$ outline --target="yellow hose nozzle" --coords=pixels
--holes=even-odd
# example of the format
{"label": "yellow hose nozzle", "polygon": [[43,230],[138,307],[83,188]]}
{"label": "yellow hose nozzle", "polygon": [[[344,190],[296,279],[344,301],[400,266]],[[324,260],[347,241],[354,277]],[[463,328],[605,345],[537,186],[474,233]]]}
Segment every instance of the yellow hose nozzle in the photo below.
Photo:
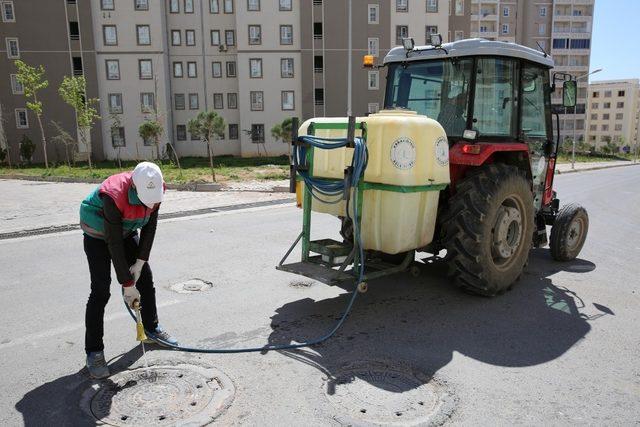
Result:
{"label": "yellow hose nozzle", "polygon": [[140,305],[138,301],[137,300],[133,302],[133,307],[135,311],[136,315],[136,340],[139,341],[143,341],[147,340],[147,338],[142,321],[140,311]]}

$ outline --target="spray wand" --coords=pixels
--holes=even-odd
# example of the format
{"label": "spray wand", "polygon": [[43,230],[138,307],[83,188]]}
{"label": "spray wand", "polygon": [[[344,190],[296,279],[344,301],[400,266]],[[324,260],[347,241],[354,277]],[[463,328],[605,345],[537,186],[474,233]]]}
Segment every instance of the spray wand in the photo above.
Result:
{"label": "spray wand", "polygon": [[147,339],[143,324],[140,310],[141,306],[138,300],[135,300],[132,305],[135,312],[136,328],[136,340],[140,342],[147,372],[148,376],[148,362],[146,357],[146,353],[144,343]]}

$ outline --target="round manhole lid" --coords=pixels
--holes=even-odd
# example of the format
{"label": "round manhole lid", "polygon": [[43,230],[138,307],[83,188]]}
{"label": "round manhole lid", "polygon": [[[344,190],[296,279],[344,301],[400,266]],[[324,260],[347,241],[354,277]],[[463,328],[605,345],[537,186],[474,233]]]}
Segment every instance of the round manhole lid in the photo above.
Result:
{"label": "round manhole lid", "polygon": [[116,426],[153,425],[174,425],[178,424],[205,425],[217,418],[229,405],[234,395],[234,389],[231,380],[219,371],[212,368],[183,364],[172,366],[152,366],[148,368],[139,368],[118,373],[88,390],[83,400],[85,408],[100,423]]}
{"label": "round manhole lid", "polygon": [[345,424],[357,425],[366,424],[400,424],[404,425],[427,424],[439,424],[452,414],[455,404],[455,398],[447,390],[445,384],[427,375],[409,367],[395,363],[361,361],[345,365],[326,386],[326,396],[329,401],[338,411],[337,420]]}
{"label": "round manhole lid", "polygon": [[213,285],[212,282],[197,278],[193,278],[183,282],[180,282],[170,286],[170,289],[176,292],[181,293],[191,293],[205,291],[211,289]]}

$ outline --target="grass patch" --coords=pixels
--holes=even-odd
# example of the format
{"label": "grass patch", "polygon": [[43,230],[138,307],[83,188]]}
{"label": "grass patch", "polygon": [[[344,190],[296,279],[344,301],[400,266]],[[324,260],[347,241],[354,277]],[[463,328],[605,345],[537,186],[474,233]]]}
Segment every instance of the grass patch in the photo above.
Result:
{"label": "grass patch", "polygon": [[[630,154],[622,154],[610,155],[594,153],[595,154],[584,154],[576,153],[575,160],[577,162],[583,163],[590,162],[605,162],[609,161],[632,160],[634,157]],[[561,164],[564,163],[571,163],[572,159],[571,153],[560,153],[557,158],[557,163]]]}
{"label": "grass patch", "polygon": [[[214,159],[214,170],[218,182],[233,181],[264,180],[277,180],[286,179],[289,173],[288,156],[245,158],[226,156],[220,156]],[[47,169],[42,165],[26,165],[9,169],[6,165],[0,166],[0,175],[16,174],[41,177],[60,177],[81,179],[104,179],[111,175],[124,171],[132,170],[138,162],[134,161],[123,161],[121,169],[115,161],[105,161],[94,163],[92,172],[84,162],[72,168],[65,165],[56,165]],[[181,159],[182,172],[170,162],[158,163],[167,183],[212,182],[211,173],[207,158],[186,157]]]}

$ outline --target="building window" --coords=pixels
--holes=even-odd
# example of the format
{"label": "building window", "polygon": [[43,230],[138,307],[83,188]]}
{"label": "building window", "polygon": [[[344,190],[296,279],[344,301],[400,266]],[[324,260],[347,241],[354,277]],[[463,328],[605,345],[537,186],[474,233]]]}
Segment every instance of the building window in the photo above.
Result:
{"label": "building window", "polygon": [[601,126],[601,130],[604,131],[608,131],[609,129],[609,128],[608,124],[604,124]]}
{"label": "building window", "polygon": [[261,26],[259,25],[249,25],[248,27],[249,41],[249,45],[260,45],[261,43]]}
{"label": "building window", "polygon": [[425,29],[425,37],[426,41],[425,42],[426,44],[430,44],[430,35],[434,34],[438,34],[438,27],[436,26],[426,26]]}
{"label": "building window", "polygon": [[110,128],[111,134],[112,147],[117,148],[126,146],[125,133],[125,129],[126,128],[122,127],[115,126]]}
{"label": "building window", "polygon": [[119,93],[109,93],[108,96],[108,105],[109,113],[114,114],[123,114],[122,95]]}
{"label": "building window", "polygon": [[196,78],[197,76],[197,69],[196,62],[187,62],[187,74],[189,78]]}
{"label": "building window", "polygon": [[150,37],[150,27],[147,25],[138,25],[136,26],[137,38],[137,44],[140,45],[149,45],[151,44]]}
{"label": "building window", "polygon": [[250,107],[251,111],[263,111],[264,107],[263,102],[263,92],[261,91],[251,91],[250,94]]}
{"label": "building window", "polygon": [[238,138],[239,131],[238,124],[230,124],[228,125],[229,139],[232,140],[237,140]]}
{"label": "building window", "polygon": [[174,106],[176,110],[184,110],[185,108],[185,95],[183,94],[174,94]]}
{"label": "building window", "polygon": [[589,130],[592,131],[596,131],[597,129],[597,125],[593,124],[591,126],[590,124]]}
{"label": "building window", "polygon": [[218,14],[219,12],[219,0],[209,0],[210,12],[210,13],[214,14]]}
{"label": "building window", "polygon": [[462,31],[455,31],[454,34],[454,40],[456,41],[464,39],[464,32]]}
{"label": "building window", "polygon": [[604,109],[609,109],[611,107],[611,103],[609,102],[605,102],[603,106]]}
{"label": "building window", "polygon": [[69,34],[70,40],[79,40],[80,36],[79,30],[79,26],[77,21],[70,21],[69,24]]}
{"label": "building window", "polygon": [[544,17],[546,17],[547,13],[547,8],[545,7],[540,7],[539,10],[539,16]]}
{"label": "building window", "polygon": [[187,13],[194,13],[194,7],[193,0],[184,0],[184,12]]}
{"label": "building window", "polygon": [[455,0],[454,10],[454,14],[457,16],[461,16],[464,15],[464,0]]}
{"label": "building window", "polygon": [[228,61],[230,62],[226,62],[226,76],[229,77],[236,77],[236,62],[234,61]]}
{"label": "building window", "polygon": [[623,118],[623,113],[616,113],[615,119],[618,120],[622,120]]}
{"label": "building window", "polygon": [[262,59],[256,58],[252,58],[248,61],[250,61],[250,78],[261,78],[263,77],[262,72]]}
{"label": "building window", "polygon": [[173,65],[173,77],[180,78],[184,77],[183,76],[183,66],[182,62],[174,62]]}
{"label": "building window", "polygon": [[27,114],[27,110],[23,108],[17,108],[19,109],[15,109],[16,127],[19,129],[25,129],[29,128],[28,118]]}
{"label": "building window", "polygon": [[377,57],[379,54],[379,39],[377,38],[368,38],[368,54]]}
{"label": "building window", "polygon": [[289,45],[293,44],[293,29],[292,25],[280,25],[280,44],[283,45]]}
{"label": "building window", "polygon": [[573,49],[589,49],[590,47],[590,39],[571,39],[570,42],[570,48]]}
{"label": "building window", "polygon": [[377,113],[379,110],[379,103],[368,103],[367,110],[368,108],[368,113],[373,114],[373,113]]}
{"label": "building window", "polygon": [[321,40],[323,37],[323,26],[322,22],[314,22],[313,27],[313,38],[316,40]]}
{"label": "building window", "polygon": [[103,28],[103,39],[104,45],[117,45],[118,41],[117,40],[117,29],[115,25],[104,25]]}
{"label": "building window", "polygon": [[592,120],[597,120],[598,118],[598,114],[596,113],[592,114],[590,116],[591,121]]}
{"label": "building window", "polygon": [[323,56],[319,55],[315,55],[314,58],[314,72],[317,73],[323,73]]}
{"label": "building window", "polygon": [[186,141],[187,137],[186,125],[180,124],[176,126],[176,139],[179,141]]}
{"label": "building window", "polygon": [[170,4],[169,9],[170,9],[170,13],[179,13],[180,9],[179,2],[179,0],[170,0]]}
{"label": "building window", "polygon": [[599,96],[599,92],[595,91],[593,92],[592,93],[592,97],[594,98],[598,98]]}
{"label": "building window", "polygon": [[224,108],[223,101],[223,94],[221,93],[214,93],[213,96],[213,108],[216,109],[222,109]]}
{"label": "building window", "polygon": [[379,88],[379,73],[376,69],[376,71],[368,71],[368,90],[378,90]]}
{"label": "building window", "polygon": [[396,0],[396,12],[408,12],[408,0]]}
{"label": "building window", "polygon": [[189,104],[189,109],[192,110],[196,110],[199,108],[199,104],[198,93],[190,93],[188,94]]}
{"label": "building window", "polygon": [[230,109],[237,109],[237,93],[228,93],[227,96],[227,108]]}
{"label": "building window", "polygon": [[227,46],[235,46],[235,30],[226,30],[225,33],[225,41]]}
{"label": "building window", "polygon": [[610,98],[612,95],[612,91],[610,90],[605,90],[604,93],[604,97],[606,98]]}
{"label": "building window", "polygon": [[260,11],[260,0],[247,0],[247,10],[250,11]]}
{"label": "building window", "polygon": [[101,10],[114,10],[114,0],[100,0],[101,8]]}
{"label": "building window", "polygon": [[216,46],[220,45],[220,31],[218,30],[211,30],[210,33],[211,44],[212,46]]}
{"label": "building window", "polygon": [[604,113],[602,119],[604,120],[608,120],[610,119],[610,115],[608,113]]}
{"label": "building window", "polygon": [[538,26],[538,34],[541,35],[545,35],[546,31],[546,24],[544,23],[539,23]]}
{"label": "building window", "polygon": [[618,97],[623,97],[625,96],[625,92],[624,90],[620,90],[619,92],[618,90]]}
{"label": "building window", "polygon": [[294,59],[292,58],[281,58],[281,78],[293,78],[294,76]]}
{"label": "building window", "polygon": [[179,30],[172,30],[171,33],[171,38],[172,44],[173,46],[177,46],[181,45],[181,31]]}
{"label": "building window", "polygon": [[148,0],[134,0],[134,9],[137,10],[147,10],[149,9],[149,5]]}
{"label": "building window", "polygon": [[212,62],[212,77],[215,78],[221,78],[222,76],[221,62]]}
{"label": "building window", "polygon": [[438,11],[438,0],[427,0],[426,3],[426,12],[429,13],[437,13]]}
{"label": "building window", "polygon": [[403,39],[408,37],[408,26],[404,25],[397,25],[396,28],[396,45],[402,45],[402,41]]}
{"label": "building window", "polygon": [[12,1],[4,1],[6,2],[2,2],[2,18],[3,22],[15,22],[15,17],[14,6]]}
{"label": "building window", "polygon": [[76,76],[83,76],[83,70],[82,59],[83,58],[74,56],[73,58],[72,56],[72,63],[73,75]]}
{"label": "building window", "polygon": [[281,94],[281,109],[285,111],[295,110],[295,98],[294,91],[282,91]]}
{"label": "building window", "polygon": [[6,41],[7,55],[9,59],[19,59],[20,57],[20,53],[18,39],[16,38],[6,38]]}
{"label": "building window", "polygon": [[142,79],[152,79],[153,77],[153,73],[152,60],[150,59],[142,59],[140,60],[139,61],[139,78]]}
{"label": "building window", "polygon": [[292,11],[292,0],[279,0],[279,10],[282,11]]}
{"label": "building window", "polygon": [[614,130],[617,131],[622,131],[622,126],[624,125],[620,124],[615,124]]}
{"label": "building window", "polygon": [[140,94],[140,104],[142,113],[150,113],[155,111],[155,98],[154,93],[150,92],[144,92]]}
{"label": "building window", "polygon": [[195,46],[196,42],[195,41],[195,31],[193,30],[185,30],[185,37],[186,45],[189,46]]}
{"label": "building window", "polygon": [[255,143],[264,143],[265,141],[265,137],[264,124],[252,124],[251,127],[251,132],[252,142]]}
{"label": "building window", "polygon": [[368,7],[368,24],[379,24],[379,5],[377,4],[369,4]]}
{"label": "building window", "polygon": [[599,103],[595,102],[591,104],[591,108],[594,109],[598,109],[599,105]]}
{"label": "building window", "polygon": [[24,89],[22,83],[17,79],[17,75],[15,74],[11,74],[10,77],[11,85],[13,94],[22,94],[24,93]]}
{"label": "building window", "polygon": [[568,39],[553,39],[552,45],[554,49],[564,49],[568,48],[568,42],[567,44]]}
{"label": "building window", "polygon": [[119,60],[107,60],[105,61],[106,65],[106,70],[107,80],[119,80],[120,78]]}
{"label": "building window", "polygon": [[224,13],[229,14],[233,13],[234,11],[234,5],[233,0],[223,0],[224,2]]}
{"label": "building window", "polygon": [[316,88],[314,92],[314,104],[318,106],[320,106],[324,105],[324,89],[322,88]]}
{"label": "building window", "polygon": [[502,24],[502,34],[508,34],[509,32],[509,24]]}
{"label": "building window", "polygon": [[624,108],[624,102],[617,102],[616,107],[617,108]]}
{"label": "building window", "polygon": [[502,11],[503,12],[503,16],[506,17],[510,16],[510,8],[505,6]]}

